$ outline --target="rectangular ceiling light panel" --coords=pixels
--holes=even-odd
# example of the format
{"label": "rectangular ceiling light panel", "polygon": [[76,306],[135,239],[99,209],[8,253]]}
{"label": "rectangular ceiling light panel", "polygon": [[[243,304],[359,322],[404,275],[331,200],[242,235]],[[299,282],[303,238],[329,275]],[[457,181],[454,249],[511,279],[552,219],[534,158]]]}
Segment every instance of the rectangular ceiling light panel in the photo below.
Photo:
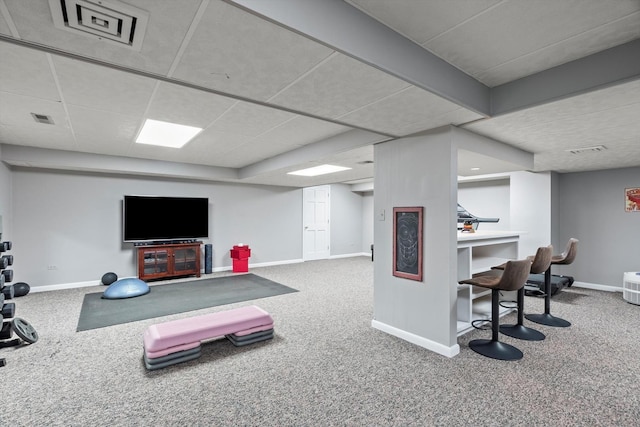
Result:
{"label": "rectangular ceiling light panel", "polygon": [[49,0],[54,23],[57,28],[91,37],[114,42],[121,46],[140,51],[144,37],[149,16],[148,12],[114,0]]}
{"label": "rectangular ceiling light panel", "polygon": [[287,173],[292,175],[307,176],[317,176],[332,173],[338,172],[351,169],[352,168],[339,166],[325,164],[318,166],[291,172]]}
{"label": "rectangular ceiling light panel", "polygon": [[203,129],[195,127],[148,119],[147,118],[136,140],[136,143],[176,148],[180,148],[183,146],[199,133]]}

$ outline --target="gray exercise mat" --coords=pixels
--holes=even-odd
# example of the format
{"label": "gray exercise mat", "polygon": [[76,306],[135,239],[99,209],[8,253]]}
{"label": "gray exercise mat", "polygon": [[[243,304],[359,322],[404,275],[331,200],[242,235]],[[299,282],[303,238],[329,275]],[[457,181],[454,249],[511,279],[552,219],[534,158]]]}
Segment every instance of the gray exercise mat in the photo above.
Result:
{"label": "gray exercise mat", "polygon": [[299,291],[262,277],[250,273],[245,274],[189,281],[160,285],[150,285],[151,290],[148,294],[134,298],[120,299],[101,299],[102,292],[85,295],[76,331],[82,331],[153,318],[211,307],[275,296]]}

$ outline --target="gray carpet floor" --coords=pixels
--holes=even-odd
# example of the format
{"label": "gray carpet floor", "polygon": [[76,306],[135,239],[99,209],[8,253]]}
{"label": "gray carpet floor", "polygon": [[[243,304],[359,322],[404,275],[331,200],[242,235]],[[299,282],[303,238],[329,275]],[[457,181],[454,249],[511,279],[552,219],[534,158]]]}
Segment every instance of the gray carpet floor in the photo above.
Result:
{"label": "gray carpet floor", "polygon": [[[504,336],[503,340],[522,349],[526,357],[516,362],[495,361],[476,354],[466,345],[470,339],[489,336],[491,332],[477,330],[459,338],[461,353],[453,358],[446,358],[372,328],[373,264],[366,256],[253,269],[255,273],[300,291],[253,302],[271,313],[275,321],[275,339],[238,349],[227,340],[204,343],[200,359],[157,371],[147,371],[142,364],[142,332],[157,318],[76,333],[76,326],[84,294],[100,291],[99,287],[36,293],[15,299],[17,316],[28,320],[41,335],[37,344],[0,350],[0,357],[6,358],[7,366],[0,368],[1,391],[0,425],[7,426],[572,426],[638,426],[640,418],[640,339],[640,307],[625,302],[620,294],[571,287],[563,291],[552,300],[552,312],[574,323],[570,328],[535,327],[548,335],[543,342],[523,342]],[[251,304],[247,302],[167,316],[165,321]],[[542,312],[543,299],[527,298],[525,312]],[[515,321],[514,313],[505,317],[506,322]]]}

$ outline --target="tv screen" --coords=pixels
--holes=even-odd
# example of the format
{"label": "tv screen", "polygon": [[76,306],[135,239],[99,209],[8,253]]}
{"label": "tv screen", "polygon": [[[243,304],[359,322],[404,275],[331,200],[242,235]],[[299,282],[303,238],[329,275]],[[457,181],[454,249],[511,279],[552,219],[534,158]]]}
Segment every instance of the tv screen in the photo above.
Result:
{"label": "tv screen", "polygon": [[123,241],[129,242],[168,241],[188,240],[208,237],[209,214],[208,209],[208,198],[188,197],[173,197],[125,195],[123,202]]}

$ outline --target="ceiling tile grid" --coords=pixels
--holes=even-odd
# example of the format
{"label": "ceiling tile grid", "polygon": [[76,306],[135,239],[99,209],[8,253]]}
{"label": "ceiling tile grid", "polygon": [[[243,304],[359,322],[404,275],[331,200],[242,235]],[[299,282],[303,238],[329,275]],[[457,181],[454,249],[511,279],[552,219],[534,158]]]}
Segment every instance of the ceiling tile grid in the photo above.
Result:
{"label": "ceiling tile grid", "polygon": [[273,24],[265,21],[221,1],[211,1],[184,52],[173,74],[175,78],[232,94],[264,101],[271,97],[331,54],[332,50]]}
{"label": "ceiling tile grid", "polygon": [[347,0],[347,2],[358,8],[392,29],[419,44],[423,44],[461,24],[492,7],[502,2],[502,0],[435,0],[426,1],[404,0]]}
{"label": "ceiling tile grid", "polygon": [[99,154],[116,155],[126,155],[138,131],[140,123],[140,117],[108,111],[101,111],[99,119],[96,118],[96,111],[89,108],[73,105],[68,107],[69,118],[72,124],[76,142],[76,149],[83,152]]}
{"label": "ceiling tile grid", "polygon": [[87,107],[97,110],[109,111],[137,116],[142,116],[145,111],[153,93],[156,84],[155,80],[117,70],[63,57],[53,57],[55,70],[60,86],[64,93],[64,102],[69,105],[74,105]]}
{"label": "ceiling tile grid", "polygon": [[108,43],[95,37],[88,37],[80,33],[76,34],[53,27],[52,11],[48,1],[5,0],[6,5],[22,39],[81,55],[132,68],[163,75],[168,73],[183,40],[195,16],[201,2],[200,0],[161,1],[149,0],[131,0],[124,2],[149,13],[149,19],[143,45],[140,52],[124,47],[112,42]]}
{"label": "ceiling tile grid", "polygon": [[462,108],[455,104],[417,87],[411,86],[389,96],[339,117],[342,122],[379,132],[399,136],[405,136],[423,130],[450,124],[460,124],[458,111],[464,110],[467,114],[462,123],[482,117],[478,114]]}
{"label": "ceiling tile grid", "polygon": [[157,82],[157,87],[149,99],[149,103],[145,112],[145,118],[191,126],[206,128],[214,122],[236,104],[235,100],[205,92],[195,89],[165,82]]}
{"label": "ceiling tile grid", "polygon": [[[485,71],[502,64],[555,44],[598,27],[604,22],[612,21],[638,11],[639,4],[633,0],[622,0],[612,7],[610,2],[598,0],[543,0],[533,1],[514,0],[507,1],[431,40],[422,46],[478,79]],[[555,65],[559,65],[578,56],[584,56],[589,53],[582,50],[568,52],[560,50],[556,52]],[[518,72],[510,77],[513,79],[530,74],[531,70]],[[544,69],[539,67],[532,71],[540,71]]]}
{"label": "ceiling tile grid", "polygon": [[331,118],[337,118],[355,109],[359,108],[409,87],[408,83],[360,62],[343,54],[334,54],[330,59],[295,83],[269,100],[270,103],[319,116]]}
{"label": "ceiling tile grid", "polygon": [[[453,124],[536,154],[535,169],[565,171],[640,165],[637,151],[640,119],[640,81],[610,82],[610,86],[488,119],[338,51],[241,8],[229,0],[182,0],[178,2],[147,0],[126,0],[127,4],[149,12],[149,22],[140,52],[55,28],[48,1],[1,0],[6,7],[0,14],[0,143],[234,168],[253,165],[265,173],[241,181],[294,187],[373,177],[373,167],[358,160],[369,156],[358,150],[330,153],[326,147],[340,147],[327,139],[356,128],[399,137]],[[640,38],[640,0],[428,0],[346,0],[352,5],[413,41],[488,85],[494,86]],[[135,144],[135,135],[146,118],[204,127],[201,133],[181,149]],[[300,179],[285,175],[285,171],[328,161],[353,167],[351,171],[319,178]],[[608,148],[598,156],[569,157],[564,149],[601,144]],[[56,125],[37,124],[30,113],[51,115]],[[487,167],[507,168],[489,159],[478,157]],[[22,40],[10,41],[17,33]]]}
{"label": "ceiling tile grid", "polygon": [[56,101],[60,101],[60,97],[47,55],[46,53],[40,52],[33,50],[28,50],[0,41],[0,92],[7,92],[22,95],[26,95],[37,98]]}
{"label": "ceiling tile grid", "polygon": [[622,18],[576,35],[532,52],[524,54],[512,60],[498,64],[491,68],[477,73],[475,77],[492,87],[557,66],[570,61],[611,48],[635,39],[640,38],[640,12],[636,12]]}

